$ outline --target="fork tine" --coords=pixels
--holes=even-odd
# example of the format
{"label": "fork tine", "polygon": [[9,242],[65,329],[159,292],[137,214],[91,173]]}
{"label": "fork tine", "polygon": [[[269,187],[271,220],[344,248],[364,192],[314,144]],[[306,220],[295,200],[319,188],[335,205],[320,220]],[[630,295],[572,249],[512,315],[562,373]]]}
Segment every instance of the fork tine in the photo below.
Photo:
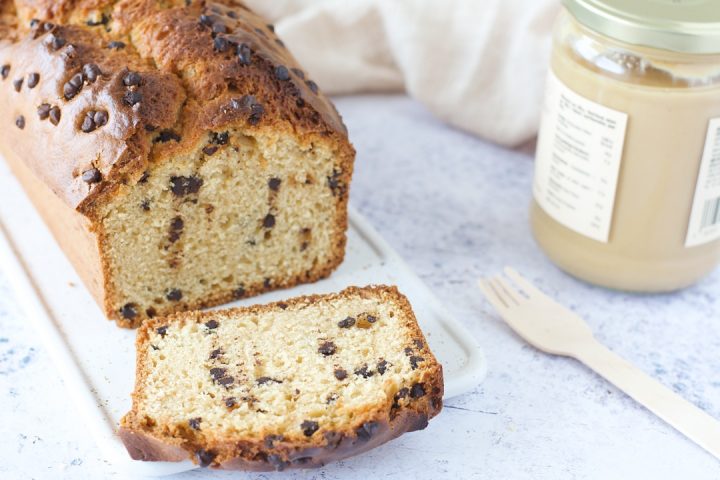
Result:
{"label": "fork tine", "polygon": [[504,278],[500,276],[496,276],[490,280],[495,284],[497,289],[500,289],[509,300],[510,301],[509,305],[514,306],[518,305],[526,298]]}
{"label": "fork tine", "polygon": [[535,296],[546,297],[545,294],[538,289],[529,281],[519,274],[517,271],[510,267],[504,267],[504,273],[514,282],[530,297]]}
{"label": "fork tine", "polygon": [[496,290],[489,282],[487,279],[481,279],[478,281],[478,285],[481,291],[484,295],[487,300],[497,311],[502,313],[508,309],[508,305],[501,295]]}

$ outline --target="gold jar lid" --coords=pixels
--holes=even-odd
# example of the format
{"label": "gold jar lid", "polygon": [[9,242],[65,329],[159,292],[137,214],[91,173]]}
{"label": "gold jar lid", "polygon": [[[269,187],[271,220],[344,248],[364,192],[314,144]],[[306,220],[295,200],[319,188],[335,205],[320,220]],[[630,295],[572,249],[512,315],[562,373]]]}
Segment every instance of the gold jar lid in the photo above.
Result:
{"label": "gold jar lid", "polygon": [[716,0],[562,0],[566,8],[580,23],[597,32],[626,43],[679,52],[699,54],[720,54],[720,1]]}

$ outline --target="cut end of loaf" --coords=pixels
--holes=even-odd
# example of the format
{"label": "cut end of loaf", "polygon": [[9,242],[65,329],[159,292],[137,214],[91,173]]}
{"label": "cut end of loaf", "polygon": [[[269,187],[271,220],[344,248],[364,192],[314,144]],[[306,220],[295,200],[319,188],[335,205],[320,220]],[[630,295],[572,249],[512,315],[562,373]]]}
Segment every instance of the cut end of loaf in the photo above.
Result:
{"label": "cut end of loaf", "polygon": [[441,410],[443,388],[442,369],[429,349],[406,298],[393,287],[350,288],[335,295],[303,297],[269,305],[202,313],[190,312],[151,321],[139,330],[137,376],[132,409],[121,422],[121,435],[134,459],[175,461],[189,457],[201,465],[244,470],[264,470],[317,466],[365,451],[409,431],[421,429]]}
{"label": "cut end of loaf", "polygon": [[102,234],[108,283],[105,310],[123,326],[136,327],[146,319],[176,311],[209,306],[327,276],[343,260],[345,240],[347,188],[350,172],[335,143],[318,139],[302,142],[291,136],[252,134],[231,129],[209,133],[196,147],[152,164],[135,185],[116,196],[109,205],[102,221]]}

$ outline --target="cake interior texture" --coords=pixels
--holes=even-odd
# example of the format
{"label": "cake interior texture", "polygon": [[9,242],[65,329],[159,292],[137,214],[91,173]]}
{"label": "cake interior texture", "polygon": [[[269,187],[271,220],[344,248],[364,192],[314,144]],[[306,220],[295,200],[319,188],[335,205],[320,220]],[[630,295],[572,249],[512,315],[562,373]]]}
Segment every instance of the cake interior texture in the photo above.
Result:
{"label": "cake interior texture", "polygon": [[[237,452],[237,442],[275,447],[291,444],[294,449],[331,444],[332,436],[370,434],[378,421],[389,421],[403,409],[417,409],[425,417],[411,429],[423,428],[440,409],[442,393],[442,370],[427,346],[406,299],[389,287],[371,289],[352,289],[330,297],[306,297],[264,307],[213,312],[180,314],[167,322],[157,319],[140,330],[138,340],[138,376],[132,412],[123,420],[125,426],[135,430],[143,430],[155,438],[172,437],[177,445],[195,455],[199,452],[212,452],[212,462],[220,463],[239,454],[249,461],[268,458],[250,445],[245,452]],[[289,462],[292,458],[277,458],[277,466]]]}
{"label": "cake interior texture", "polygon": [[117,312],[121,321],[136,326],[141,319],[178,310],[215,304],[306,281],[312,281],[326,275],[342,260],[345,238],[345,212],[336,154],[330,145],[319,142],[302,142],[289,135],[250,135],[234,130],[210,133],[196,148],[181,152],[162,162],[154,162],[137,184],[123,190],[102,211],[102,241],[106,245],[105,268],[109,269],[108,310]]}

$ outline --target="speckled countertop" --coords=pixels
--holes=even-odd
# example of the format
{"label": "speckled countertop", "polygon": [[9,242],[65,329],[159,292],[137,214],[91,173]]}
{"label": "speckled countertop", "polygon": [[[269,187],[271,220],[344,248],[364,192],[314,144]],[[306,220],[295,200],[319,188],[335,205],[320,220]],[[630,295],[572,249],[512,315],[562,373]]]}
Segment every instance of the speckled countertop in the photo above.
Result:
{"label": "speckled countertop", "polygon": [[[481,298],[475,286],[476,279],[511,263],[550,294],[582,314],[607,346],[717,418],[720,414],[720,271],[690,289],[673,295],[633,295],[608,291],[582,284],[557,270],[540,252],[530,236],[528,224],[532,162],[527,153],[502,149],[442,125],[415,102],[398,96],[365,96],[340,99],[337,104],[347,123],[358,154],[351,201],[389,241],[483,345],[490,366],[487,380],[471,393],[450,400],[441,414],[425,431],[414,433],[359,457],[314,471],[263,475],[199,471],[177,475],[174,479],[208,478],[397,479],[482,478],[665,478],[720,479],[720,463],[577,362],[543,355],[515,337]],[[76,421],[76,415],[49,358],[12,297],[5,277],[0,278],[0,480],[60,478],[79,479],[123,478],[107,463]]]}

